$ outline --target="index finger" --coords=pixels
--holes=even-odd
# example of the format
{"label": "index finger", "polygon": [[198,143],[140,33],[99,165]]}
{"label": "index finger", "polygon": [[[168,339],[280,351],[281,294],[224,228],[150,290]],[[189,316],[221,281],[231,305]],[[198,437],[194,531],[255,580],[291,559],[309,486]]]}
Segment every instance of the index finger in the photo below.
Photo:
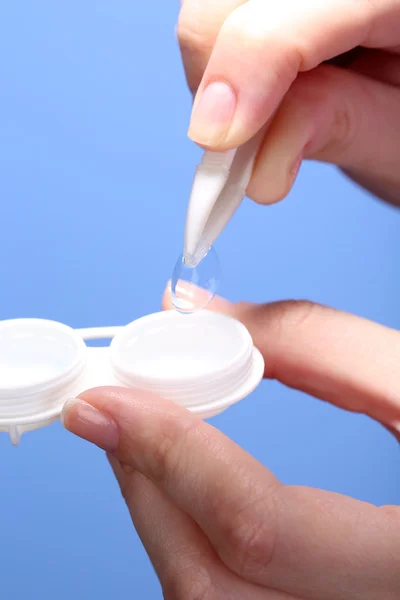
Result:
{"label": "index finger", "polygon": [[[243,322],[252,336],[254,343],[264,357],[266,377],[276,379],[285,385],[329,402],[348,411],[363,413],[382,423],[388,428],[400,433],[400,382],[398,372],[398,358],[400,354],[400,332],[354,315],[307,301],[284,301],[267,304],[233,303],[217,295],[209,305],[208,309],[226,314]],[[168,284],[163,297],[163,310],[172,308],[170,288]],[[191,300],[197,303],[197,297],[205,293],[202,289],[191,285]]]}
{"label": "index finger", "polygon": [[[389,0],[376,1],[366,0],[304,0],[300,1],[286,0],[276,3],[263,0],[250,0],[233,10],[225,20],[220,30],[195,100],[189,135],[193,140],[209,148],[221,150],[238,146],[248,140],[268,121],[299,72],[311,69],[322,62],[358,46],[385,48],[398,45],[400,41],[400,3]],[[190,45],[188,38],[197,29],[186,26],[180,34],[186,46]]]}
{"label": "index finger", "polygon": [[205,0],[182,0],[182,5],[179,17],[177,30],[181,53],[187,80],[190,89],[194,94],[199,86],[220,29],[228,15],[248,0]]}

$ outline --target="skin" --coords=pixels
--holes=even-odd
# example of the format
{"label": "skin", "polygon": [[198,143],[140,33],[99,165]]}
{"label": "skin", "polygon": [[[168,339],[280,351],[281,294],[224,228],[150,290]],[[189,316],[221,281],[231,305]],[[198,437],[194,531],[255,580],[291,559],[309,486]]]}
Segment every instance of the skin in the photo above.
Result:
{"label": "skin", "polygon": [[[312,488],[282,485],[273,474],[220,432],[177,405],[129,389],[103,388],[89,391],[65,406],[62,420],[67,429],[106,450],[136,528],[156,570],[167,600],[397,600],[400,596],[400,508],[376,506]],[[189,86],[196,97],[188,136],[204,147],[221,150],[241,145],[268,122],[268,128],[248,192],[255,201],[268,204],[281,200],[291,188],[303,157],[336,164],[357,182],[389,202],[400,203],[400,56],[400,0],[217,0],[184,0],[179,20],[178,35]],[[400,437],[400,381],[398,365],[400,333],[363,319],[308,302],[284,302],[267,305],[234,304],[217,297],[210,308],[242,320],[265,358],[266,376],[350,411],[364,413],[384,424],[395,436]],[[166,289],[162,306],[171,308],[170,295]],[[205,91],[212,82],[211,94]]]}
{"label": "skin", "polygon": [[[166,600],[222,599],[239,600],[394,600],[400,597],[400,509],[396,507],[378,507],[336,494],[306,487],[282,485],[271,472],[220,432],[176,404],[129,389],[101,388],[86,392],[79,399],[66,403],[62,421],[68,430],[106,450],[134,524],[158,575]],[[284,302],[266,305],[234,304],[217,297],[210,308],[238,318],[246,325],[266,361],[265,377],[272,378],[348,410],[367,414],[389,426],[393,431],[400,426],[400,383],[397,358],[400,352],[400,333],[360,318],[307,302]],[[163,300],[164,308],[172,308],[168,289]]]}
{"label": "skin", "polygon": [[[221,150],[236,147],[249,139],[266,123],[270,123],[248,191],[249,196],[259,203],[269,204],[285,198],[293,183],[302,157],[338,165],[357,181],[379,196],[396,203],[400,201],[400,176],[398,168],[400,121],[398,114],[400,103],[400,1],[396,0],[284,0],[277,2],[266,0],[184,0],[178,24],[178,35],[189,86],[196,97],[189,132],[192,140],[210,149]],[[201,100],[208,85],[213,82],[224,82],[232,90],[233,100],[217,110],[217,102],[207,101],[207,106],[201,109]],[[325,63],[343,53],[349,53],[335,63],[346,65],[346,70]],[[350,51],[363,45],[363,51]]]}

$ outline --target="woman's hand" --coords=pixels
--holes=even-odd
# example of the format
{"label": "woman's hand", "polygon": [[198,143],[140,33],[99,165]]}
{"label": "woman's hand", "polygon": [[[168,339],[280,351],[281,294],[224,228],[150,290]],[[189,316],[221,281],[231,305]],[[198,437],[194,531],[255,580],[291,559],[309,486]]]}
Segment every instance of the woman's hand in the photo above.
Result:
{"label": "woman's hand", "polygon": [[[282,485],[271,472],[218,431],[177,405],[127,389],[104,388],[86,392],[79,400],[67,404],[62,417],[66,428],[106,450],[137,530],[159,576],[165,599],[173,600],[398,600],[400,596],[400,508],[377,507],[332,493],[304,487]],[[212,308],[243,320],[265,358],[266,376],[352,411],[363,412],[382,422],[394,432],[400,429],[400,333],[362,319],[310,303],[288,302],[262,306],[232,304],[217,297]],[[170,308],[169,292],[164,297],[164,308]]]}
{"label": "woman's hand", "polygon": [[[268,204],[280,200],[289,192],[303,158],[314,159],[335,164],[375,194],[391,202],[400,203],[400,55],[400,0],[183,0],[178,26],[178,36],[189,86],[196,95],[189,133],[192,140],[211,149],[228,149],[242,144],[270,120],[270,124],[248,191],[249,196],[258,202]],[[354,48],[358,48],[346,70],[323,63]]]}

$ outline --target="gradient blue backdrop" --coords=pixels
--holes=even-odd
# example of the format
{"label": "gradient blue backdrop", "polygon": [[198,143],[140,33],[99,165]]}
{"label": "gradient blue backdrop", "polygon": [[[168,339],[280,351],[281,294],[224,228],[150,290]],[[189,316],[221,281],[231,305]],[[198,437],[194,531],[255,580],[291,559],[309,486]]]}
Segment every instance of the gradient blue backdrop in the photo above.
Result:
{"label": "gradient blue backdrop", "polygon": [[[179,2],[86,1],[18,0],[0,4],[0,190],[1,206],[0,265],[1,281],[0,318],[32,316],[57,319],[76,327],[124,323],[159,308],[160,296],[180,249],[187,198],[199,150],[185,138],[190,108],[174,34]],[[102,453],[65,432],[58,424],[24,436],[21,447],[13,449],[4,433],[0,435],[0,536],[2,598],[15,600],[141,598],[161,598],[160,588],[133,528]],[[232,299],[269,300],[293,297],[310,298],[400,328],[398,257],[400,214],[374,200],[326,166],[305,166],[289,199],[277,207],[261,208],[247,200],[217,245],[223,267],[223,293]],[[266,382],[248,399],[219,417],[214,423],[287,482],[320,486],[375,503],[399,503],[400,497],[398,444],[380,427],[362,416],[350,415],[271,382]]]}

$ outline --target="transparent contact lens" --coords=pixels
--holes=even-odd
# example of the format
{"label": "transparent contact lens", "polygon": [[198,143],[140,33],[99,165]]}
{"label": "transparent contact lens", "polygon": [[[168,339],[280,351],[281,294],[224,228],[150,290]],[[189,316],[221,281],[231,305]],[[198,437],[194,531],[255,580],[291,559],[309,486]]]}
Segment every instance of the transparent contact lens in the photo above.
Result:
{"label": "transparent contact lens", "polygon": [[175,309],[182,313],[192,313],[205,308],[215,296],[220,280],[220,266],[218,256],[214,249],[210,248],[208,252],[199,264],[194,267],[188,267],[185,263],[182,255],[179,257],[174,269],[171,282],[171,289],[172,303]]}

